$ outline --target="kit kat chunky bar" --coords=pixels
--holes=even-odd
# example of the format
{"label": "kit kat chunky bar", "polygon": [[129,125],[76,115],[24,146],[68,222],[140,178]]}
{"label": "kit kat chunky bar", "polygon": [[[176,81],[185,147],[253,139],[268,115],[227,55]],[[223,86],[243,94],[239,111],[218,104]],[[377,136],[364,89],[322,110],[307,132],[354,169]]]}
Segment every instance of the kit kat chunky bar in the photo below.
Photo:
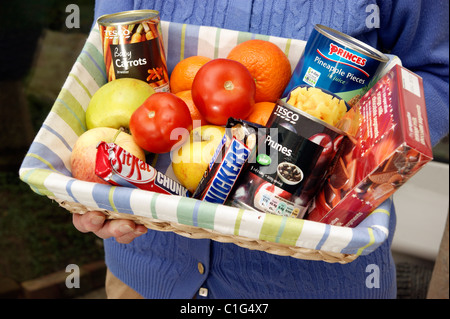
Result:
{"label": "kit kat chunky bar", "polygon": [[189,197],[190,195],[186,188],[170,178],[155,169],[147,163],[141,160],[114,143],[101,142],[97,147],[96,168],[96,175],[114,186],[122,186],[141,189],[159,193]]}

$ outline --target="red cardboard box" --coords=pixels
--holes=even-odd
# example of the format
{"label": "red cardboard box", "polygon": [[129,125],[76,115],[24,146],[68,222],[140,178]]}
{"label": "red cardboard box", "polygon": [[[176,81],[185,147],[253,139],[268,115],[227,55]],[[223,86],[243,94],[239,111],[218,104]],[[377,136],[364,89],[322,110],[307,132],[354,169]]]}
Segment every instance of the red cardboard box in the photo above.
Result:
{"label": "red cardboard box", "polygon": [[396,65],[367,92],[356,106],[348,112],[346,116],[340,124],[340,128],[346,131],[352,136],[342,150],[342,154],[335,164],[331,174],[309,209],[307,219],[334,225],[353,227],[357,225],[372,211],[390,196],[425,164],[432,159],[432,147],[430,141],[422,78],[401,66]]}

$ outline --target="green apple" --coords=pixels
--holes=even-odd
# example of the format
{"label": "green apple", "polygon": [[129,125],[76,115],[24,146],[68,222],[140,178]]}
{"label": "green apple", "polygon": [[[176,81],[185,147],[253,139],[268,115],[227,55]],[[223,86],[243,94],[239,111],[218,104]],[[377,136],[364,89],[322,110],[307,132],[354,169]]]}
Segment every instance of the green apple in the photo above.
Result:
{"label": "green apple", "polygon": [[117,129],[122,128],[128,129],[131,115],[147,98],[155,92],[147,83],[141,80],[130,78],[121,78],[109,82],[98,89],[93,96],[86,111],[86,121],[87,129],[91,129],[97,127],[109,127]]}

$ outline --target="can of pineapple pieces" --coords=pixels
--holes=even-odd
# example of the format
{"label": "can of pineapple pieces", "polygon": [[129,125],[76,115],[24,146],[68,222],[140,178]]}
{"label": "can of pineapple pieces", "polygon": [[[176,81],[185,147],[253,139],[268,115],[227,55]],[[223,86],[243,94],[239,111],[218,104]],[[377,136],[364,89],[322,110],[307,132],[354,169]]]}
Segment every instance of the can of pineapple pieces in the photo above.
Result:
{"label": "can of pineapple pieces", "polygon": [[98,18],[97,22],[100,31],[107,77],[108,82],[120,78],[135,78],[146,82],[158,92],[170,92],[169,79],[160,22],[160,16],[158,11],[152,10],[131,10],[112,14],[104,15]]}
{"label": "can of pineapple pieces", "polygon": [[346,101],[351,107],[372,87],[379,77],[380,72],[388,61],[388,57],[379,51],[365,43],[341,32],[322,25],[316,25],[309,37],[303,54],[292,75],[291,79],[282,96],[285,97],[296,87],[303,84],[323,89],[335,94]]}

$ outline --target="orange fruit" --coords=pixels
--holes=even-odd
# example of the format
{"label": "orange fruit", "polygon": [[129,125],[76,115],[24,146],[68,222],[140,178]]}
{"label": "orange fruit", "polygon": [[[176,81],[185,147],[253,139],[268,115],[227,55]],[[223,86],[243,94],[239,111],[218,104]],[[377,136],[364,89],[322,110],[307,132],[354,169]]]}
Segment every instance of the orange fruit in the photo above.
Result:
{"label": "orange fruit", "polygon": [[291,77],[291,66],[287,57],[281,49],[276,45],[268,41],[256,39],[252,39],[241,43],[234,47],[226,58],[241,62],[248,69],[255,80],[256,84],[255,102],[261,102],[265,101],[274,102],[280,98]]}
{"label": "orange fruit", "polygon": [[175,93],[175,95],[182,99],[187,105],[190,111],[191,116],[193,121],[198,120],[202,121],[200,125],[205,125],[209,124],[203,116],[199,111],[195,105],[192,99],[192,97],[191,90],[185,90],[177,93]]}
{"label": "orange fruit", "polygon": [[182,60],[176,64],[171,74],[170,79],[170,87],[172,93],[176,93],[181,91],[190,90],[192,87],[192,83],[197,72],[203,65],[211,60],[210,58],[202,56],[192,56]]}
{"label": "orange fruit", "polygon": [[272,102],[257,102],[259,103],[255,103],[252,113],[245,120],[265,126],[276,104]]}

